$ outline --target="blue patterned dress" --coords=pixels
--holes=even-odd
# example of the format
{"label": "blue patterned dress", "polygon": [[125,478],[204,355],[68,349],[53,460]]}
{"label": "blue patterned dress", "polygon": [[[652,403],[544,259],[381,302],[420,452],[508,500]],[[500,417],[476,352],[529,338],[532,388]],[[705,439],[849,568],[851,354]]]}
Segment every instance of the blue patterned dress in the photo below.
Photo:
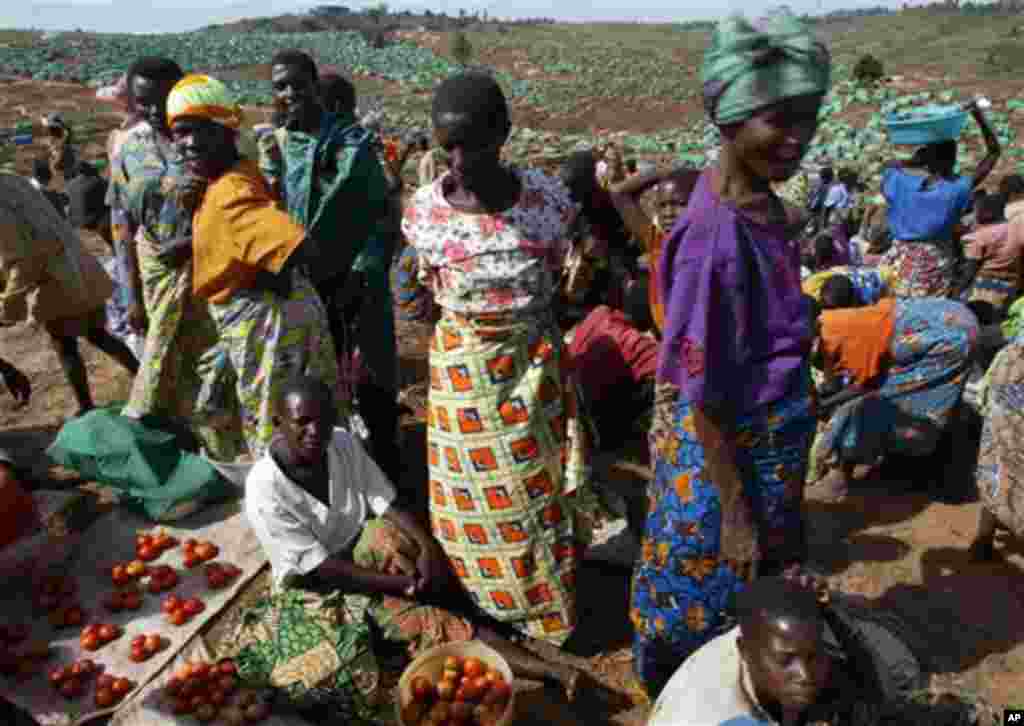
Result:
{"label": "blue patterned dress", "polygon": [[923,456],[932,453],[960,400],[970,372],[970,355],[978,333],[978,321],[963,303],[939,298],[907,298],[896,301],[895,319],[888,364],[880,386],[870,394],[840,406],[824,428],[817,442],[814,458],[824,461],[835,460],[848,464],[873,464],[884,454],[895,453]]}

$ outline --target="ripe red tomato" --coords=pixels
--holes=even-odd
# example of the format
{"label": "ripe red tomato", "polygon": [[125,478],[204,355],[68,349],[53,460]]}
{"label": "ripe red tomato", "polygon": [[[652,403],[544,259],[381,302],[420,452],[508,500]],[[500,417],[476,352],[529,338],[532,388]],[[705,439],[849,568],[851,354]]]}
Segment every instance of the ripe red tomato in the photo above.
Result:
{"label": "ripe red tomato", "polygon": [[436,692],[434,687],[428,678],[419,675],[412,680],[410,688],[414,700],[421,703],[432,701]]}
{"label": "ripe red tomato", "polygon": [[98,708],[110,708],[115,702],[115,696],[109,688],[101,688],[96,691],[95,696],[95,703]]}
{"label": "ripe red tomato", "polygon": [[436,685],[436,691],[439,699],[443,701],[452,701],[455,699],[456,691],[456,686],[454,682],[448,679],[444,679]]}
{"label": "ripe red tomato", "polygon": [[145,637],[144,639],[143,646],[147,653],[152,654],[157,652],[163,648],[163,641],[161,636],[153,634]]}
{"label": "ripe red tomato", "polygon": [[465,660],[463,667],[463,671],[464,675],[470,678],[477,678],[486,674],[487,669],[485,664],[481,660],[471,657]]}
{"label": "ripe red tomato", "polygon": [[90,651],[96,651],[100,646],[100,638],[96,633],[92,632],[84,635],[80,638],[80,644],[83,649]]}
{"label": "ripe red tomato", "polygon": [[139,647],[133,647],[130,654],[130,658],[133,662],[140,663],[148,659],[149,655],[143,648]]}
{"label": "ripe red tomato", "polygon": [[98,635],[101,641],[108,642],[116,638],[120,635],[119,630],[117,626],[106,624],[100,626],[98,633]]}
{"label": "ripe red tomato", "polygon": [[184,698],[177,698],[172,709],[175,715],[185,715],[192,712],[192,708],[189,700]]}
{"label": "ripe red tomato", "polygon": [[489,705],[500,704],[508,701],[511,694],[511,690],[509,684],[503,679],[499,680],[493,681],[483,699],[485,704]]}
{"label": "ripe red tomato", "polygon": [[132,689],[134,684],[128,679],[122,677],[115,680],[111,688],[113,693],[118,696],[122,696],[128,693]]}
{"label": "ripe red tomato", "polygon": [[142,596],[137,592],[128,592],[123,595],[121,601],[121,608],[129,610],[137,610],[141,608],[142,602]]}
{"label": "ripe red tomato", "polygon": [[230,659],[226,659],[219,662],[217,666],[221,673],[227,675],[234,675],[237,671],[234,661]]}
{"label": "ripe red tomato", "polygon": [[192,616],[201,612],[206,608],[203,602],[197,598],[190,598],[183,603],[182,607],[188,616]]}
{"label": "ripe red tomato", "polygon": [[161,608],[164,613],[172,613],[181,607],[181,601],[177,596],[171,595],[164,599],[161,605]]}
{"label": "ripe red tomato", "polygon": [[139,559],[145,562],[153,561],[160,556],[160,551],[151,545],[143,545],[137,549],[136,553]]}
{"label": "ripe red tomato", "polygon": [[65,698],[70,699],[79,698],[82,694],[82,684],[76,677],[71,677],[64,681],[63,681],[60,687],[60,692]]}
{"label": "ripe red tomato", "polygon": [[104,673],[99,676],[97,680],[97,688],[104,688],[111,689],[116,679],[110,674]]}
{"label": "ripe red tomato", "polygon": [[173,611],[168,618],[172,624],[179,626],[184,625],[189,619],[188,614],[181,608],[180,608]]}

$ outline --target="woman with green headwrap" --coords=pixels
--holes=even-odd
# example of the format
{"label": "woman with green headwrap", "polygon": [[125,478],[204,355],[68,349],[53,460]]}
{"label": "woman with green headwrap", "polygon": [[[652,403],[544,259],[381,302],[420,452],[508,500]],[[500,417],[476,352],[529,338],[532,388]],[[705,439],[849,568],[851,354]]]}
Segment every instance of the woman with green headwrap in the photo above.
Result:
{"label": "woman with green headwrap", "polygon": [[702,172],[686,209],[672,230],[659,263],[660,292],[667,309],[658,369],[655,418],[650,437],[654,467],[642,555],[632,578],[631,617],[635,627],[635,668],[649,691],[656,694],[682,660],[715,635],[730,597],[759,571],[785,570],[802,559],[802,492],[809,445],[814,430],[808,362],[812,336],[810,307],[801,294],[798,247],[792,241],[802,215],[785,207],[771,187],[795,174],[817,127],[819,109],[830,82],[829,52],[791,15],[779,14],[753,24],[738,17],[722,22],[705,57],[703,73],[706,110],[721,132],[723,146],[716,164]]}

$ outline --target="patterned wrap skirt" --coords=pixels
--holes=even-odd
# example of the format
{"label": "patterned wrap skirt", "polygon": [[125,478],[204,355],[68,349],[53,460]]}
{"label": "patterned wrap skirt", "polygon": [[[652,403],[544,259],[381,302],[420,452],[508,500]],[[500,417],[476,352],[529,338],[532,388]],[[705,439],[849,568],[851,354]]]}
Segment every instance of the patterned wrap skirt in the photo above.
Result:
{"label": "patterned wrap skirt", "polygon": [[233,461],[244,449],[237,403],[232,397],[221,400],[216,408],[210,405],[207,392],[218,387],[219,368],[215,365],[218,355],[218,332],[207,303],[192,294],[192,268],[189,263],[177,268],[159,260],[157,246],[145,239],[138,239],[137,250],[148,326],[138,372],[134,379],[130,398],[122,413],[134,419],[153,414],[175,417],[188,422],[210,456],[221,461]]}
{"label": "patterned wrap skirt", "polygon": [[897,302],[893,335],[889,350],[889,362],[882,384],[872,393],[840,406],[823,428],[815,444],[814,458],[824,463],[872,464],[888,452],[924,456],[933,452],[961,397],[971,369],[971,355],[978,331],[977,319],[963,303],[943,299],[904,299]]}
{"label": "patterned wrap skirt", "polygon": [[[706,474],[704,449],[697,437],[692,406],[681,398],[676,387],[661,383],[656,394],[655,417],[649,438],[655,475],[648,488],[649,503],[641,554],[633,573],[630,616],[634,626],[634,669],[650,693],[657,693],[686,657],[718,634],[730,599],[750,577],[720,558],[721,506],[718,489]],[[802,548],[802,500],[808,452],[815,427],[809,374],[806,388],[781,401],[763,406],[738,421],[740,465],[744,478],[744,490],[761,524],[761,545],[766,558]]]}
{"label": "patterned wrap skirt", "polygon": [[528,635],[560,645],[569,637],[576,623],[575,571],[588,537],[582,514],[587,496],[584,488],[590,431],[577,409],[578,394],[567,374],[560,333],[552,319],[467,317],[446,312],[435,328],[430,354],[430,384],[427,422],[430,505],[433,530],[463,587],[483,611]]}
{"label": "patterned wrap skirt", "polygon": [[896,240],[886,254],[882,266],[887,267],[892,271],[891,292],[896,297],[918,298],[947,297],[952,291],[954,284],[956,261],[952,254],[942,243],[926,241],[902,241]]}
{"label": "patterned wrap skirt", "polygon": [[989,385],[987,393],[987,415],[984,423],[976,475],[976,481],[982,505],[1006,528],[1019,537],[1024,536],[1024,450],[1021,445],[1024,435],[1024,338],[1018,337],[998,353],[989,371]]}
{"label": "patterned wrap skirt", "polygon": [[[304,275],[296,271],[293,275],[291,293],[287,299],[269,290],[252,289],[238,292],[228,303],[209,305],[220,334],[220,357],[212,363],[215,370],[211,377],[221,385],[209,398],[216,401],[230,397],[232,382],[241,409],[243,434],[251,457],[260,457],[269,447],[273,433],[272,417],[277,400],[285,384],[295,375],[306,374],[337,387],[340,383],[338,363],[325,308],[312,285]],[[338,389],[338,407],[341,420],[347,420],[348,401]]]}

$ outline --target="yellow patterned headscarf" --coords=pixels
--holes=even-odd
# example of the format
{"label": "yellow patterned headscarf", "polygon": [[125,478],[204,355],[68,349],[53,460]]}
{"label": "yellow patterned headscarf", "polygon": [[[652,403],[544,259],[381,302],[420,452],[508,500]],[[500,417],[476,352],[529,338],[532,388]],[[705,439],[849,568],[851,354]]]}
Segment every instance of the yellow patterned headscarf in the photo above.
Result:
{"label": "yellow patterned headscarf", "polygon": [[236,130],[241,126],[242,116],[241,109],[234,101],[225,85],[217,79],[204,75],[192,74],[184,77],[172,88],[167,100],[167,122],[169,126],[184,117],[203,118]]}

